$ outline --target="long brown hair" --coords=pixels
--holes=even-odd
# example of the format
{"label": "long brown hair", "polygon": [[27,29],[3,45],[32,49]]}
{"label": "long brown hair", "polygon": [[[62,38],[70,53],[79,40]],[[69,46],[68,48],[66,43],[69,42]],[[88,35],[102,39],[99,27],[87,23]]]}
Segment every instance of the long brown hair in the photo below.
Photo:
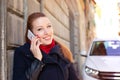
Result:
{"label": "long brown hair", "polygon": [[[32,13],[32,14],[28,16],[27,23],[26,31],[25,36],[25,41],[28,42],[29,42],[29,39],[27,38],[28,30],[29,28],[31,30],[32,29],[32,25],[33,21],[37,19],[38,18],[42,17],[46,17],[46,15],[42,13],[38,12],[34,12],[36,13]],[[68,59],[70,62],[74,62],[72,54],[70,50],[63,44],[57,41],[55,42],[60,45],[62,53],[66,59]]]}
{"label": "long brown hair", "polygon": [[57,41],[55,42],[60,45],[62,52],[65,58],[69,60],[69,61],[73,63],[74,61],[72,53],[68,47],[64,44],[61,43]]}

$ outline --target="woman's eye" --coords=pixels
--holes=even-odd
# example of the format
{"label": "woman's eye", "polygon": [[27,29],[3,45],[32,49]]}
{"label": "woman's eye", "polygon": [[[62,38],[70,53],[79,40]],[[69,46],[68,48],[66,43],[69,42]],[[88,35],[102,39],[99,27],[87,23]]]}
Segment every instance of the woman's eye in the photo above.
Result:
{"label": "woman's eye", "polygon": [[50,25],[47,26],[48,28],[52,26]]}
{"label": "woman's eye", "polygon": [[43,29],[39,28],[38,31],[39,31]]}

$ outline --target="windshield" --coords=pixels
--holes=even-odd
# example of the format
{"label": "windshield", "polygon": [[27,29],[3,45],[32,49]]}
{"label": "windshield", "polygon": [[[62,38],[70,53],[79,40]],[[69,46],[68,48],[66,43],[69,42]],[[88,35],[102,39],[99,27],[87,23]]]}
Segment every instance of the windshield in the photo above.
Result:
{"label": "windshield", "polygon": [[93,42],[92,49],[91,47],[90,55],[99,55],[112,56],[120,56],[120,41],[118,40],[109,40],[107,41],[97,41]]}

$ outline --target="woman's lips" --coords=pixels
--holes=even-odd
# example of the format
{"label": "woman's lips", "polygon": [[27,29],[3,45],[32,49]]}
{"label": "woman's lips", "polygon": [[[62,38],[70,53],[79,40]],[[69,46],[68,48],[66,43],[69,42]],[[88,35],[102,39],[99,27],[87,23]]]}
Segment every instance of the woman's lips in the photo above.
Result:
{"label": "woman's lips", "polygon": [[50,35],[49,37],[42,38],[46,40],[50,40],[51,39]]}

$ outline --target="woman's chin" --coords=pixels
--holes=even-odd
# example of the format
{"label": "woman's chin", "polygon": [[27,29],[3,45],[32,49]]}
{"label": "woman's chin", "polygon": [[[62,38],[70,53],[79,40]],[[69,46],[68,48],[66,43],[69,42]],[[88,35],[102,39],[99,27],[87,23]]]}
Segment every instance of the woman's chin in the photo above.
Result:
{"label": "woman's chin", "polygon": [[49,41],[47,41],[42,44],[44,45],[49,45],[53,42],[51,41],[47,42]]}

